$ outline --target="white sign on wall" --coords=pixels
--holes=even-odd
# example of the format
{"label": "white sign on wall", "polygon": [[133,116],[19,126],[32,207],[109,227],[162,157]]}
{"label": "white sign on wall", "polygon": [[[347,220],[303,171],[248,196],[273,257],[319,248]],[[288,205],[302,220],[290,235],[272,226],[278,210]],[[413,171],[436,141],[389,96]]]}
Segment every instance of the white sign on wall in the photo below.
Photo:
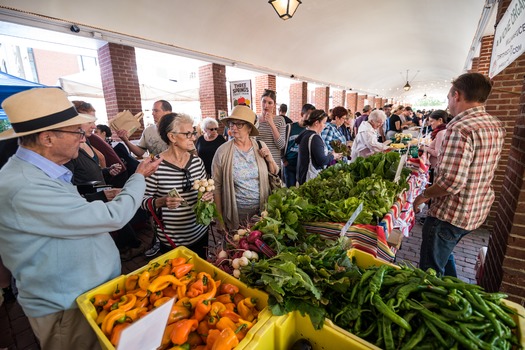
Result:
{"label": "white sign on wall", "polygon": [[243,80],[241,81],[234,81],[230,82],[230,90],[231,104],[232,108],[238,105],[245,105],[252,108],[251,102],[252,96],[251,92],[252,89],[251,84],[251,80]]}
{"label": "white sign on wall", "polygon": [[507,9],[504,15],[496,27],[489,73],[489,77],[492,78],[508,66],[525,51],[525,0],[513,0]]}

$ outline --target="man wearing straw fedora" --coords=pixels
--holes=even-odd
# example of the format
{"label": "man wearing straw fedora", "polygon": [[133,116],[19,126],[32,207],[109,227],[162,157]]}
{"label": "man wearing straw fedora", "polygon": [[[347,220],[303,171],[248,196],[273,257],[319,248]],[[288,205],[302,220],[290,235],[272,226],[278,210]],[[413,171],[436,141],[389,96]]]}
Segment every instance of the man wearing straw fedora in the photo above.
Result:
{"label": "man wearing straw fedora", "polygon": [[95,334],[75,304],[75,299],[81,294],[119,275],[121,271],[119,253],[108,232],[116,230],[128,222],[139,207],[145,188],[145,178],[156,170],[161,160],[144,160],[130,178],[120,193],[110,202],[105,203],[101,201],[87,202],[71,183],[72,173],[62,165],[77,156],[80,144],[86,140],[80,124],[94,121],[94,117],[78,113],[63,91],[56,88],[36,88],[13,95],[1,103],[13,128],[0,133],[0,140],[19,137],[19,148],[0,171],[0,257],[16,279],[19,292],[18,299],[43,349],[99,349]]}

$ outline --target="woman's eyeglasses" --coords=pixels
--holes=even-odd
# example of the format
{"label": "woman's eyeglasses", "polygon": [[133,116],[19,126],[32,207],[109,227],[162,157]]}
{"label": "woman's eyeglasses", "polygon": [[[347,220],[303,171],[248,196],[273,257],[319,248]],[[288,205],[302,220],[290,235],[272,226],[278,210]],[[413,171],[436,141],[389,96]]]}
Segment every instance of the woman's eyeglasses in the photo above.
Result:
{"label": "woman's eyeglasses", "polygon": [[232,128],[234,125],[237,129],[241,129],[247,124],[243,122],[229,122],[228,124],[229,128]]}
{"label": "woman's eyeglasses", "polygon": [[197,136],[197,132],[195,131],[191,132],[171,132],[169,133],[176,134],[180,134],[186,136],[187,139],[190,139]]}

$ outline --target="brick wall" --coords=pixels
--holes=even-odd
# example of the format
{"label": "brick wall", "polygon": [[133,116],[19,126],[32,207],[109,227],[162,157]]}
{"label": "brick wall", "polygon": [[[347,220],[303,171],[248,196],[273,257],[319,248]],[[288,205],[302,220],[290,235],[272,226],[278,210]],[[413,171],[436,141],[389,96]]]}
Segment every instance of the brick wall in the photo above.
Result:
{"label": "brick wall", "polygon": [[356,93],[347,93],[346,98],[346,104],[347,108],[351,110],[353,114],[354,113],[357,112],[357,106],[358,94]]}
{"label": "brick wall", "polygon": [[[116,116],[119,111],[126,110],[130,110],[134,115],[142,110],[141,99],[139,82],[137,72],[137,67],[134,47],[111,43],[109,43],[98,49],[98,56],[102,83],[108,120]],[[131,135],[129,139],[135,139],[141,136],[142,128]]]}
{"label": "brick wall", "polygon": [[373,96],[368,96],[368,102],[367,104],[371,106],[373,109],[375,105],[375,101],[377,99]]}
{"label": "brick wall", "polygon": [[[200,85],[199,90],[199,94],[202,117],[204,118],[209,117],[217,119],[218,117],[218,110],[222,110],[229,113],[228,108],[226,76],[226,70],[224,65],[216,64],[210,64],[199,67],[199,81]],[[219,122],[219,133],[222,133],[224,129],[224,125]]]}
{"label": "brick wall", "polygon": [[328,87],[319,87],[315,88],[315,102],[314,104],[317,109],[322,109],[326,112],[328,113],[329,109],[329,102],[330,88]]}
{"label": "brick wall", "polygon": [[[496,199],[488,219],[487,223],[492,226],[492,234],[489,241],[484,273],[481,285],[490,291],[501,291],[509,294],[509,298],[525,306],[525,272],[523,268],[525,261],[525,208],[525,190],[524,186],[525,170],[525,55],[522,55],[505,69],[493,78],[493,89],[486,104],[487,111],[500,119],[506,128],[507,132],[504,149],[493,183]],[[499,21],[512,0],[504,0],[499,3],[498,14]],[[490,53],[486,51],[480,57],[479,69]]]}
{"label": "brick wall", "polygon": [[373,107],[374,107],[378,109],[383,107],[384,106],[382,98],[377,97],[376,99],[375,97],[375,101]]}
{"label": "brick wall", "polygon": [[346,97],[345,99],[346,91],[344,90],[333,90],[332,93],[332,108],[334,107],[341,106],[345,107]]}
{"label": "brick wall", "polygon": [[[265,89],[269,89],[275,91],[276,91],[276,77],[273,75],[259,75],[261,76],[256,76],[255,81],[256,88],[255,91],[255,95],[253,98],[255,101],[256,110],[255,110],[258,115],[262,112],[261,101],[261,97]],[[273,111],[276,113],[276,110]]]}
{"label": "brick wall", "polygon": [[356,112],[358,112],[362,113],[362,110],[365,104],[365,100],[367,99],[367,95],[358,95],[357,97],[357,101]]}
{"label": "brick wall", "polygon": [[478,57],[474,57],[471,62],[471,69],[467,71],[469,72],[478,72],[479,66],[479,55]]}
{"label": "brick wall", "polygon": [[[477,63],[477,71],[482,74],[488,75],[490,67],[490,63],[494,38],[494,35],[491,35],[482,37],[479,59]],[[474,61],[473,64],[474,66]]]}
{"label": "brick wall", "polygon": [[300,113],[303,105],[307,103],[308,87],[307,82],[299,82],[290,84],[289,92],[290,98],[290,102],[288,116],[294,121],[299,121],[301,117]]}

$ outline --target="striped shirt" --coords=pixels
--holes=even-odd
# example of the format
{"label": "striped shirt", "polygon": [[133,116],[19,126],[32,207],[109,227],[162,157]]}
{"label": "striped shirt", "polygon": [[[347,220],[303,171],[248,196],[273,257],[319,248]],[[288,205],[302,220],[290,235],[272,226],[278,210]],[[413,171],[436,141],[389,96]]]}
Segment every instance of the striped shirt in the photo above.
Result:
{"label": "striped shirt", "polygon": [[494,201],[494,192],[491,186],[497,164],[500,157],[506,132],[501,122],[487,113],[484,106],[479,106],[467,110],[459,114],[448,124],[438,163],[437,174],[435,184],[446,190],[449,194],[445,196],[434,198],[429,210],[429,215],[450,223],[455,226],[469,231],[478,228],[485,220]]}
{"label": "striped shirt", "polygon": [[[169,191],[176,188],[179,193],[186,201],[189,205],[186,206],[182,205],[175,209],[169,209],[165,207],[160,208],[162,221],[165,227],[165,232],[176,245],[189,245],[198,241],[207,231],[207,227],[196,223],[196,217],[192,208],[196,204],[198,192],[192,188],[194,180],[206,178],[206,173],[203,161],[200,158],[191,156],[186,167],[182,169],[164,160],[162,162],[156,172],[146,179],[146,188],[141,207],[147,210],[146,200],[151,197],[158,198],[167,196]],[[157,236],[164,245],[170,246],[170,244],[158,226],[156,229]],[[184,189],[189,186],[189,190]]]}
{"label": "striped shirt", "polygon": [[259,123],[257,128],[259,132],[259,136],[257,136],[257,139],[263,141],[267,146],[271,153],[274,160],[281,169],[281,151],[285,146],[285,134],[286,124],[285,119],[279,115],[275,116],[273,120],[275,125],[279,132],[279,137],[277,141],[274,140],[273,133],[271,128],[268,123]]}

